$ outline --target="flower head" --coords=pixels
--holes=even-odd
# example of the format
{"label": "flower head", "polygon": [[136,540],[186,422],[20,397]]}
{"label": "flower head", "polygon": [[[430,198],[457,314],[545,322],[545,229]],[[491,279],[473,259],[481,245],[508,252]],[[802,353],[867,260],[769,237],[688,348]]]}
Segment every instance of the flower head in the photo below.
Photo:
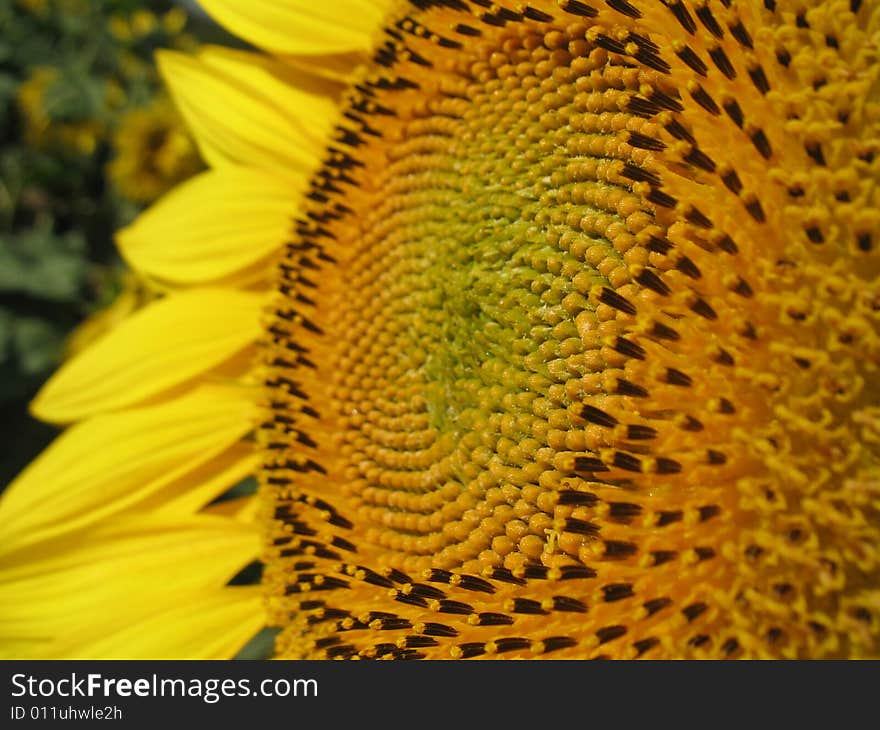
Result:
{"label": "flower head", "polygon": [[[250,3],[210,0],[207,9],[268,55],[208,48],[195,58],[165,53],[159,63],[211,169],[175,190],[119,237],[123,255],[168,292],[62,368],[33,404],[41,418],[77,424],[12,487],[0,510],[22,552],[10,564],[27,575],[44,543],[96,525],[99,537],[77,543],[108,566],[110,591],[139,561],[110,561],[110,547],[136,534],[155,561],[178,559],[178,538],[198,529],[206,548],[181,570],[183,609],[162,608],[178,588],[141,587],[153,607],[187,614],[169,630],[168,652],[228,653],[253,605],[253,588],[226,585],[233,572],[259,555],[266,620],[280,629],[278,657],[876,657],[880,635],[880,309],[877,80],[876,9],[860,2],[722,1],[347,2],[332,10],[296,0]],[[210,502],[248,472],[262,485],[244,512]],[[135,629],[121,629],[76,650],[124,654]],[[92,617],[66,611],[63,625],[81,630],[112,598],[87,594]],[[61,471],[90,443],[94,456],[74,476]],[[139,632],[157,630],[144,613],[125,604]],[[52,599],[42,604],[50,626],[62,626]],[[217,621],[195,628],[202,611]],[[64,648],[52,635],[44,651]]]}
{"label": "flower head", "polygon": [[151,202],[175,185],[190,177],[200,169],[196,150],[176,111],[167,98],[158,97],[146,107],[132,109],[123,115],[113,135],[114,159],[108,164],[108,175],[125,197],[133,201],[144,203]]}

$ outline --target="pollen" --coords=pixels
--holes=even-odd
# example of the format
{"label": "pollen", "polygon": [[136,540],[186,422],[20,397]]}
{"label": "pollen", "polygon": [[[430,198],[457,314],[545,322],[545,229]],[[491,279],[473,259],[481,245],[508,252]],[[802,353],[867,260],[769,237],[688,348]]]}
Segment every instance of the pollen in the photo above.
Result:
{"label": "pollen", "polygon": [[879,20],[877,6],[853,1],[600,0],[521,3],[411,0],[385,25],[372,62],[349,89],[335,135],[278,271],[276,304],[266,328],[262,487],[266,532],[264,580],[280,658],[807,658],[879,656],[880,634],[880,262],[878,48],[867,32]]}

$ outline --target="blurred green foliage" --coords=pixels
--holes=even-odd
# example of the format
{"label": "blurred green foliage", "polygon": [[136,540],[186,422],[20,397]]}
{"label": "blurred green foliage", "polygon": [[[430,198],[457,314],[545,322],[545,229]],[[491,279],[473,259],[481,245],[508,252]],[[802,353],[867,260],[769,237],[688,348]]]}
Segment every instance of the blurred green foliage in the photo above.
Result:
{"label": "blurred green foliage", "polygon": [[181,150],[180,138],[175,140],[173,161],[158,179],[148,157],[170,134],[184,135],[171,105],[164,102],[161,83],[152,60],[154,51],[165,46],[188,50],[199,44],[193,31],[203,37],[218,33],[213,28],[197,27],[174,2],[123,0],[0,0],[0,438],[0,489],[46,444],[54,430],[27,417],[27,404],[41,384],[63,359],[68,335],[86,316],[111,302],[121,287],[121,269],[113,243],[113,234],[163,191],[199,168],[194,148]]}

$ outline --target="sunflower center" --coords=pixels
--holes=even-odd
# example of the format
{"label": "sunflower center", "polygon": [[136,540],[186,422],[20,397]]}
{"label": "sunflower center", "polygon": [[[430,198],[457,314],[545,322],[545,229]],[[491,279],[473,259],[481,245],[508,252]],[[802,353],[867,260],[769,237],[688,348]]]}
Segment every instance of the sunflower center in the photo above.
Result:
{"label": "sunflower center", "polygon": [[[787,70],[782,42],[798,32],[788,16],[756,55],[757,8],[610,1],[601,10],[582,2],[508,4],[412,2],[412,14],[389,24],[372,68],[352,87],[337,134],[281,268],[280,301],[269,334],[271,421],[267,425],[264,482],[272,503],[266,583],[282,626],[281,655],[468,656],[503,653],[636,656],[661,647],[669,655],[835,654],[848,642],[864,647],[875,639],[847,628],[874,600],[866,590],[877,573],[876,445],[850,445],[857,429],[879,433],[876,389],[868,384],[878,361],[876,257],[869,258],[877,211],[845,220],[839,206],[867,194],[859,175],[827,174],[825,156],[852,160],[863,147],[860,128],[794,143],[780,120],[797,120],[804,93]],[[853,91],[839,89],[819,106],[830,117],[850,119]],[[877,176],[873,159],[863,159],[863,177]],[[766,99],[772,80],[785,102]],[[832,322],[845,333],[828,340]]]}
{"label": "sunflower center", "polygon": [[[444,140],[432,132],[408,131],[408,142],[393,151],[383,190],[379,191],[376,216],[387,221],[379,230],[362,231],[364,263],[373,259],[384,241],[393,245],[376,263],[381,271],[376,281],[377,320],[367,338],[385,335],[395,341],[385,354],[402,356],[413,365],[408,377],[417,380],[425,398],[430,426],[439,433],[457,436],[478,427],[493,406],[480,394],[497,381],[499,372],[521,369],[522,356],[515,355],[514,341],[528,333],[526,313],[532,303],[525,300],[532,270],[523,264],[529,226],[514,203],[525,205],[536,196],[528,177],[511,174],[509,159],[479,155],[478,133],[467,133],[477,125],[467,118],[485,111],[483,104],[476,104],[454,125],[460,129]],[[493,167],[492,177],[504,176],[515,183],[504,189],[505,180],[488,185],[477,173]],[[496,146],[502,148],[505,133],[498,132]],[[412,169],[412,155],[419,155],[418,169]],[[358,350],[370,344],[362,339]],[[413,127],[425,126],[421,119]],[[470,139],[455,140],[460,135]]]}

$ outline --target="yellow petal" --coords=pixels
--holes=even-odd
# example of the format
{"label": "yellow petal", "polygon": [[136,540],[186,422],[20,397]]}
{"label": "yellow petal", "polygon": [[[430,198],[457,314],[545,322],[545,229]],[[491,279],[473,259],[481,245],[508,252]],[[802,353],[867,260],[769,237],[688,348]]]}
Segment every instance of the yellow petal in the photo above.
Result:
{"label": "yellow petal", "polygon": [[300,54],[325,54],[352,51],[370,52],[374,37],[387,10],[394,3],[365,0],[335,0],[331,3],[322,3],[311,0],[250,0],[246,3],[239,0],[202,0],[201,4],[218,22],[235,34],[255,45],[277,53]]}
{"label": "yellow petal", "polygon": [[[77,531],[70,531],[52,540],[32,544],[18,553],[13,561],[0,557],[0,586],[3,590],[12,582],[30,581],[26,587],[32,592],[77,593],[73,588],[78,581],[93,582],[96,589],[107,595],[118,596],[122,604],[135,611],[137,602],[125,598],[126,584],[135,587],[137,574],[165,575],[165,580],[136,589],[158,599],[179,589],[221,587],[244,565],[256,557],[260,544],[258,529],[244,522],[220,516],[200,514],[183,516],[126,515]],[[53,613],[53,606],[31,606],[32,610]],[[70,595],[69,600],[76,601],[92,599]]]}
{"label": "yellow petal", "polygon": [[31,641],[36,649],[75,633],[80,641],[91,641],[221,590],[231,577],[260,553],[260,538],[257,529],[240,521],[205,514],[175,521],[143,518],[123,518],[46,543],[37,543],[11,564],[0,567],[0,647],[12,641]]}
{"label": "yellow petal", "polygon": [[307,91],[283,80],[271,72],[264,59],[245,53],[206,53],[203,58],[194,58],[178,53],[165,51],[157,54],[159,67],[185,120],[195,136],[205,160],[213,167],[236,164],[271,170],[280,175],[289,175],[295,184],[311,174],[320,163],[331,126],[338,113],[333,98]]}
{"label": "yellow petal", "polygon": [[197,289],[178,293],[148,305],[61,367],[42,389],[31,406],[34,415],[42,420],[64,423],[132,405],[179,385],[227,360],[253,342],[260,335],[259,318],[263,299],[260,295],[228,289]]}
{"label": "yellow petal", "polygon": [[320,120],[335,121],[338,116],[340,101],[347,85],[347,79],[335,79],[310,67],[302,67],[264,54],[213,45],[206,45],[200,48],[197,58],[211,71],[218,72],[231,81],[248,88],[258,89],[268,98],[274,100],[283,99],[292,92],[304,93],[309,103],[314,105],[310,116],[298,113],[306,110],[294,110],[292,117],[301,127],[304,134],[317,144],[324,144],[324,128],[321,124],[315,125]]}
{"label": "yellow petal", "polygon": [[256,422],[256,405],[252,394],[245,388],[203,387],[188,395],[160,405],[99,416],[76,425],[63,434],[20,475],[0,498],[0,554],[63,532],[82,528],[140,503],[183,474],[187,474],[213,459],[247,434]]}
{"label": "yellow petal", "polygon": [[290,236],[299,197],[308,182],[304,176],[299,187],[265,172],[241,167],[225,167],[200,174],[176,188],[116,236],[120,251],[133,267],[159,279],[179,284],[197,284],[219,279],[249,267],[283,246]]}
{"label": "yellow petal", "polygon": [[243,441],[235,444],[224,452],[214,457],[194,470],[188,472],[178,479],[169,482],[143,502],[138,504],[138,509],[156,515],[165,515],[173,518],[198,512],[215,499],[247,478],[256,474],[262,457],[255,449],[251,441]]}
{"label": "yellow petal", "polygon": [[257,587],[223,588],[210,594],[195,596],[192,600],[110,633],[100,635],[87,642],[78,636],[43,649],[55,657],[71,659],[231,659],[263,626],[266,620],[261,589]]}
{"label": "yellow petal", "polygon": [[204,511],[205,514],[217,515],[242,521],[248,523],[255,524],[263,504],[256,496],[251,495],[232,499],[228,499],[206,507]]}
{"label": "yellow petal", "polygon": [[284,63],[310,76],[320,78],[329,82],[340,83],[347,86],[355,82],[363,57],[354,51],[340,54],[316,55],[287,55],[283,56]]}

